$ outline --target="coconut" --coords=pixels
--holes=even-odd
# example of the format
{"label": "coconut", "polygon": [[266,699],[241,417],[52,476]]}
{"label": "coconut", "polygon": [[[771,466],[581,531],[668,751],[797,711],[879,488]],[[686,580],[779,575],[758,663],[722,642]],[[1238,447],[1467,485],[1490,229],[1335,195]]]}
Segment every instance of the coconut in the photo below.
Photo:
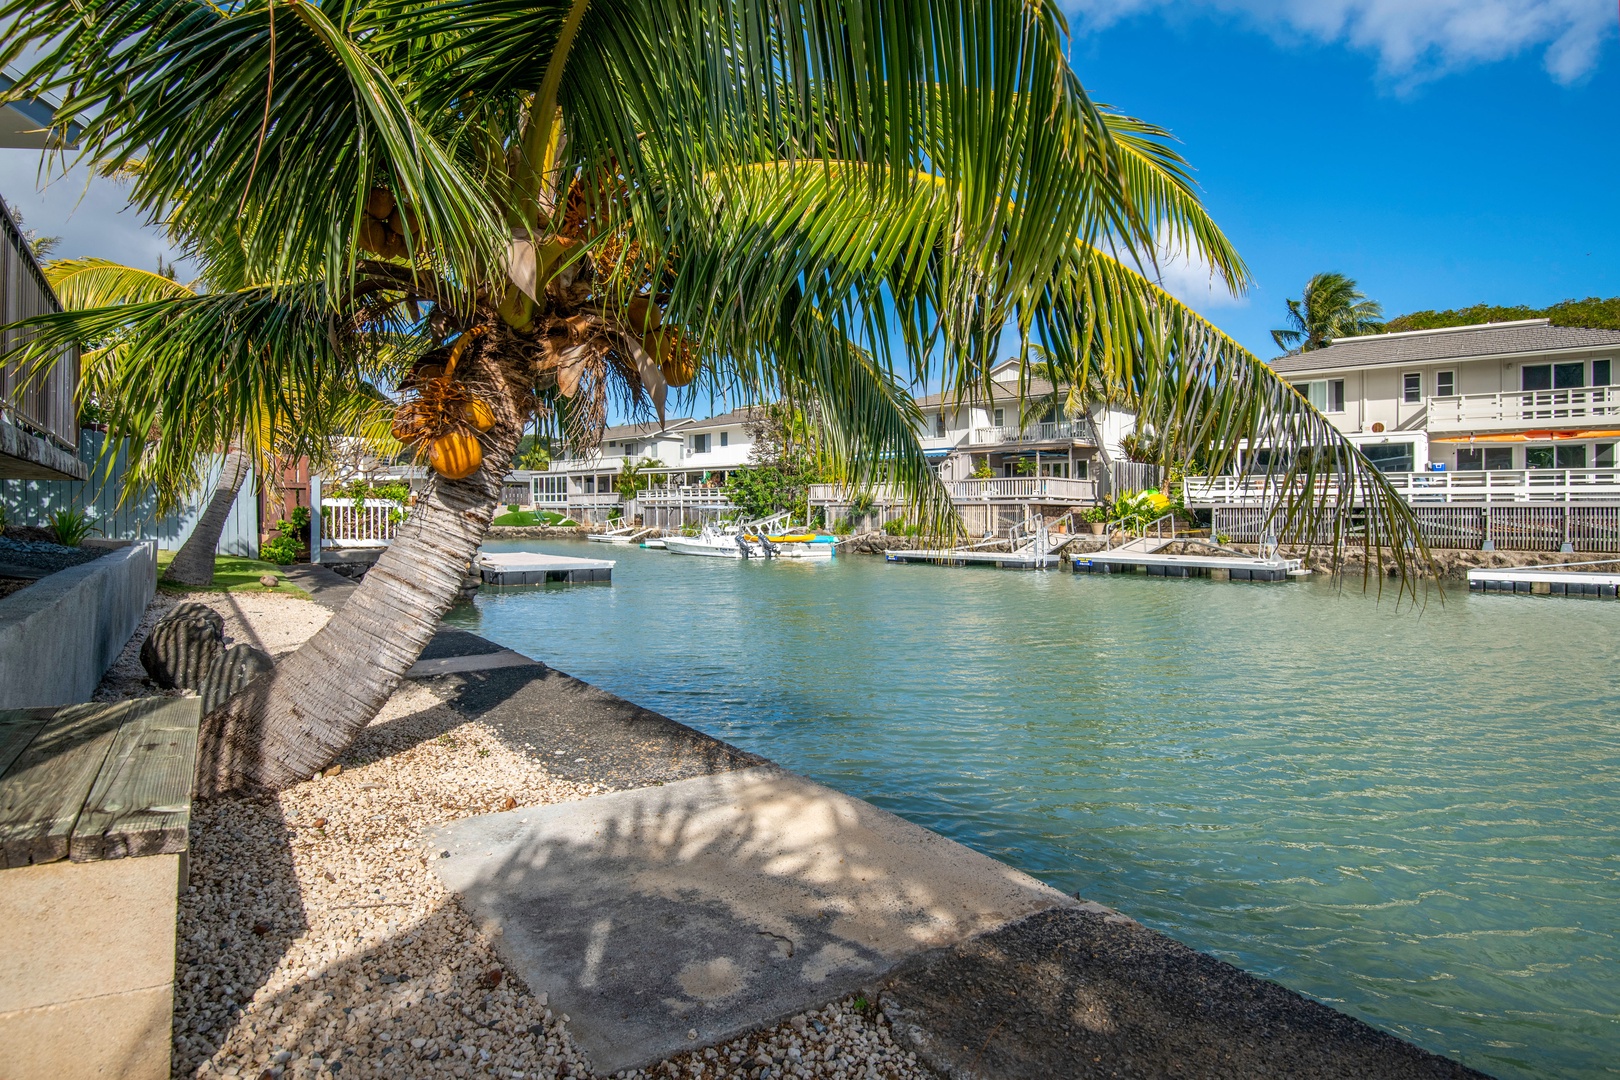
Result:
{"label": "coconut", "polygon": [[678,330],[664,329],[646,335],[643,339],[643,349],[659,366],[667,385],[678,388],[690,384],[695,378],[698,371],[698,362],[695,352]]}
{"label": "coconut", "polygon": [[428,460],[431,467],[444,478],[452,480],[462,479],[471,476],[481,467],[483,456],[480,444],[474,436],[460,432],[451,432],[434,439],[429,448]]}
{"label": "coconut", "polygon": [[393,195],[387,188],[379,186],[373,188],[368,194],[366,206],[366,212],[372,217],[381,221],[387,220],[396,207],[396,201]]}
{"label": "coconut", "polygon": [[662,311],[647,298],[637,297],[631,301],[627,307],[627,316],[630,324],[638,334],[645,334],[662,326]]}
{"label": "coconut", "polygon": [[481,432],[488,432],[495,424],[495,417],[490,407],[481,400],[474,398],[463,403],[460,410],[463,420]]}
{"label": "coconut", "polygon": [[381,256],[387,253],[389,232],[383,222],[368,216],[361,219],[359,234],[359,246],[364,250]]}

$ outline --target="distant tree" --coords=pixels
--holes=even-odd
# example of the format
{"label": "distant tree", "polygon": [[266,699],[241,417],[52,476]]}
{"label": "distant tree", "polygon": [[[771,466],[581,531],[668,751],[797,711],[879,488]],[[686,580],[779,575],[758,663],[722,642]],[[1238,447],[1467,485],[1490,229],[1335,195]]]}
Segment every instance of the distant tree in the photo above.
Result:
{"label": "distant tree", "polygon": [[1326,347],[1334,338],[1375,333],[1383,331],[1381,305],[1360,293],[1354,280],[1335,272],[1315,274],[1306,284],[1301,300],[1287,299],[1289,327],[1272,331],[1273,340],[1290,355]]}
{"label": "distant tree", "polygon": [[549,469],[551,458],[551,448],[547,439],[534,435],[525,435],[520,439],[514,459],[513,467],[520,470],[543,471]]}
{"label": "distant tree", "polygon": [[37,230],[26,228],[23,213],[17,207],[11,207],[12,215],[36,261],[43,263],[50,259],[63,239],[59,236],[41,236]]}
{"label": "distant tree", "polygon": [[1387,331],[1394,332],[1422,330],[1539,318],[1548,318],[1553,325],[1562,326],[1620,330],[1620,297],[1607,298],[1589,297],[1583,300],[1568,299],[1543,308],[1479,304],[1460,309],[1426,310],[1400,316],[1388,322]]}

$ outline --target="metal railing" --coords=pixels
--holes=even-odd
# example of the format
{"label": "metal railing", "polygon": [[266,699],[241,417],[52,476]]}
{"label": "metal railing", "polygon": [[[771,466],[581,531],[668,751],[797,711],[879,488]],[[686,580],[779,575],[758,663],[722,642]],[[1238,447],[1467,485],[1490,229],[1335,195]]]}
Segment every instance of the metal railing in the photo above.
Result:
{"label": "metal railing", "polygon": [[[12,364],[0,362],[0,412],[11,420],[48,437],[62,449],[70,453],[77,452],[79,429],[75,399],[80,373],[79,349],[68,348],[47,374],[32,378]],[[7,207],[0,201],[0,327],[62,309]],[[27,338],[26,331],[12,330],[0,334],[0,357],[21,345]]]}
{"label": "metal railing", "polygon": [[1620,385],[1463,395],[1431,398],[1427,404],[1426,428],[1431,431],[1478,431],[1520,429],[1544,424],[1566,426],[1571,423],[1592,422],[1610,423],[1620,417]]}
{"label": "metal railing", "polygon": [[385,546],[394,540],[404,515],[404,507],[392,500],[368,499],[358,503],[352,499],[322,499],[321,543],[323,547],[368,547]]}
{"label": "metal railing", "polygon": [[[1620,503],[1620,469],[1534,469],[1448,472],[1392,472],[1384,475],[1396,492],[1412,505],[1488,505],[1512,503]],[[1183,487],[1184,500],[1189,507],[1274,505],[1282,494],[1276,482],[1263,477],[1186,477]],[[1308,495],[1331,502],[1341,502],[1343,495],[1336,480],[1318,480]],[[1364,502],[1364,492],[1359,484],[1348,494],[1353,503]],[[1295,484],[1295,490],[1304,495],[1303,484]]]}

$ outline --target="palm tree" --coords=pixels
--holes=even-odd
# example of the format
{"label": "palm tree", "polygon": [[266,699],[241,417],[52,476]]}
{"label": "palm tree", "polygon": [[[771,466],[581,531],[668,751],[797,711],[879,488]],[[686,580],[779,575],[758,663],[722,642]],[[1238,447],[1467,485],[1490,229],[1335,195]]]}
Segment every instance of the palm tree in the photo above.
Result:
{"label": "palm tree", "polygon": [[1293,355],[1326,347],[1335,338],[1377,333],[1383,331],[1382,306],[1358,291],[1356,282],[1339,273],[1327,272],[1314,275],[1307,283],[1301,300],[1287,299],[1289,328],[1271,331],[1277,346]]}
{"label": "palm tree", "polygon": [[[171,267],[153,272],[97,258],[59,260],[43,266],[45,275],[65,308],[101,320],[82,359],[81,394],[92,397],[118,423],[123,439],[107,441],[108,462],[121,443],[126,451],[123,499],[149,488],[155,490],[160,511],[206,487],[206,467],[224,451],[209,497],[192,530],[165,572],[165,579],[192,586],[212,585],[217,544],[245,479],[256,467],[266,476],[277,459],[308,457],[323,462],[334,434],[356,435],[371,449],[393,454],[400,448],[388,433],[391,404],[367,382],[351,378],[332,385],[316,408],[277,399],[278,385],[260,380],[250,391],[262,395],[247,425],[232,431],[217,424],[232,411],[192,409],[185,423],[169,422],[167,410],[174,404],[172,392],[152,383],[157,371],[152,338],[133,332],[143,313],[182,309],[210,284],[203,279],[188,285],[176,281]],[[233,391],[229,386],[198,384],[228,371],[222,366],[192,365],[186,351],[183,375],[193,377],[185,389],[189,398],[207,400]],[[274,338],[260,342],[238,341],[249,355],[278,344]],[[215,257],[212,264],[222,267],[236,261]]]}
{"label": "palm tree", "polygon": [[[503,467],[533,413],[549,418],[578,447],[598,437],[610,403],[649,416],[673,393],[812,405],[851,484],[899,481],[930,516],[950,513],[916,438],[922,421],[906,386],[931,369],[963,396],[984,389],[1005,326],[1044,346],[1070,382],[1110,386],[1166,421],[1167,438],[1231,453],[1243,438],[1331,452],[1285,457],[1284,485],[1328,469],[1375,492],[1366,527],[1373,544],[1412,536],[1404,507],[1355,449],[1264,365],[1151,282],[1143,272],[1165,234],[1240,290],[1248,271],[1199,203],[1185,167],[1160,129],[1092,104],[1065,59],[1067,29],[1056,7],[1009,0],[838,0],[828,5],[732,0],[353,0],[342,5],[280,0],[214,5],[187,0],[2,0],[0,64],[26,65],[9,94],[59,94],[62,118],[81,117],[80,152],[103,169],[139,159],[131,201],[201,249],[215,236],[238,237],[249,280],[267,283],[226,313],[188,299],[142,312],[132,336],[195,365],[239,363],[231,336],[307,327],[308,353],[269,352],[254,375],[305,398],[311,382],[362,364],[368,334],[411,335],[425,354],[407,384],[400,427],[440,469],[386,553],[337,615],[299,651],[204,721],[198,790],[288,785],[327,765],[374,716],[435,631],[499,501]],[[86,314],[33,320],[29,357],[82,335]],[[1289,510],[1349,521],[1350,509],[1290,496]],[[207,404],[242,420],[252,404],[241,392]],[[192,406],[170,389],[173,420]]]}

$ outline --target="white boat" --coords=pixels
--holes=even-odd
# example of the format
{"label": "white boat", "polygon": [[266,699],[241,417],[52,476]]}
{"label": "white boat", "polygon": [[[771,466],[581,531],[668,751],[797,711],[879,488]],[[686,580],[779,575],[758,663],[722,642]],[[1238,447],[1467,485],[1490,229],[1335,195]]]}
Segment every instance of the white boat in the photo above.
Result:
{"label": "white boat", "polygon": [[666,537],[664,542],[667,550],[674,554],[739,559],[763,557],[763,553],[757,545],[749,543],[735,531],[721,531],[706,526],[696,537],[674,536]]}
{"label": "white boat", "polygon": [[636,531],[635,526],[631,526],[606,532],[587,534],[587,540],[592,542],[628,545],[631,541],[631,537]]}

